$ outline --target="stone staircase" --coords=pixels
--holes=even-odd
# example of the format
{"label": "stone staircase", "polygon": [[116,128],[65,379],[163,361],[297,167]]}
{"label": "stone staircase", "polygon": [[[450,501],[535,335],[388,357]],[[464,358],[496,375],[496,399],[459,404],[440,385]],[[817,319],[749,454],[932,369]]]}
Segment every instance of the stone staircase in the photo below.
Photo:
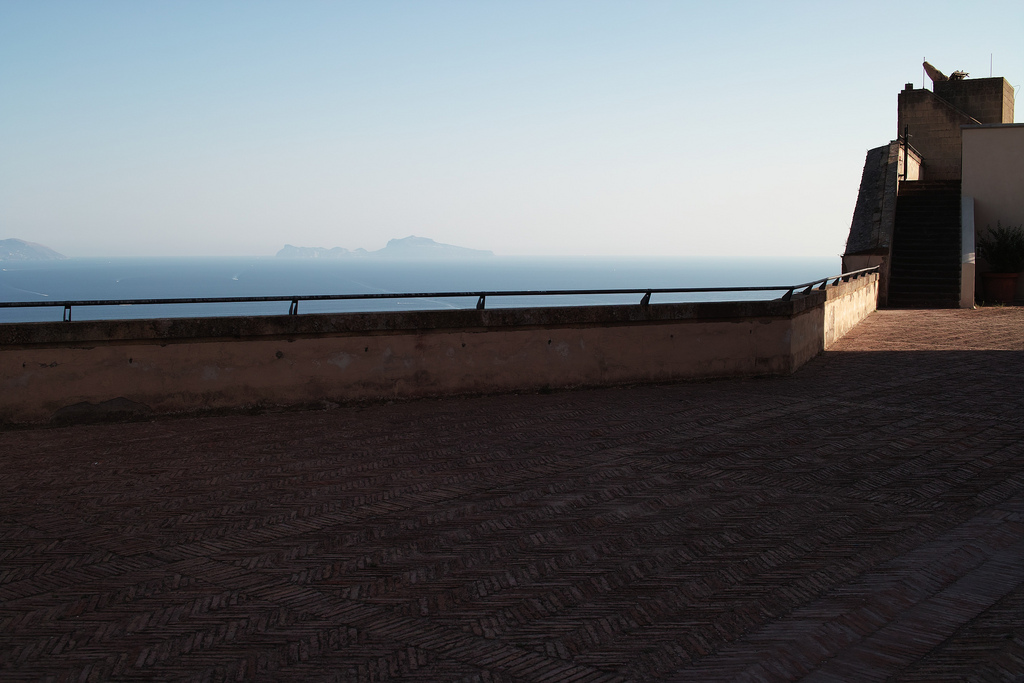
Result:
{"label": "stone staircase", "polygon": [[959,306],[961,265],[961,224],[960,181],[913,181],[901,183],[897,200],[887,305],[893,308],[954,308]]}

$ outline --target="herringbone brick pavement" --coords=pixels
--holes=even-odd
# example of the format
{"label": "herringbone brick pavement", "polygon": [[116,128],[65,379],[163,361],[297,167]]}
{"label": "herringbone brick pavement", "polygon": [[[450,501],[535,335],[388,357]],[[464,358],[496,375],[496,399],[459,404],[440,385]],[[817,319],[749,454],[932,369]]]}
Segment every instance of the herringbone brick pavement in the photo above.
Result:
{"label": "herringbone brick pavement", "polygon": [[831,350],[791,377],[345,406],[327,411],[225,416],[0,432],[0,680],[642,681],[795,680],[1007,681],[1024,679],[1024,308],[968,311],[882,311],[871,316]]}

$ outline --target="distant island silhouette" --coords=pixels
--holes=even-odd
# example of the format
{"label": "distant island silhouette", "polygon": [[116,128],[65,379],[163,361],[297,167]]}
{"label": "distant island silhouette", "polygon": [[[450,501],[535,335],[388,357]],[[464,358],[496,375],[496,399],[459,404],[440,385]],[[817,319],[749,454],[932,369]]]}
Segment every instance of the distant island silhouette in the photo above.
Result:
{"label": "distant island silhouette", "polygon": [[0,240],[0,261],[25,261],[66,259],[67,257],[43,245],[14,238]]}
{"label": "distant island silhouette", "polygon": [[277,257],[292,258],[344,258],[375,257],[428,259],[437,258],[477,258],[494,256],[493,251],[473,249],[440,243],[425,237],[410,236],[405,238],[391,239],[384,248],[374,251],[362,249],[349,250],[340,246],[329,249],[322,247],[299,247],[287,244],[276,254]]}

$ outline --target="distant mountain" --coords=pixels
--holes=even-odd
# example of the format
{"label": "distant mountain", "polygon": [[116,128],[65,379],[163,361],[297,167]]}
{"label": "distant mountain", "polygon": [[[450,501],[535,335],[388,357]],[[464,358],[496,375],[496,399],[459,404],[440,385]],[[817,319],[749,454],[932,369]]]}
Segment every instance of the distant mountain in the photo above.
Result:
{"label": "distant mountain", "polygon": [[480,250],[439,243],[429,238],[411,236],[400,239],[391,239],[383,249],[371,253],[383,256],[408,257],[450,258],[455,257],[487,257],[495,255],[489,250]]}
{"label": "distant mountain", "polygon": [[67,257],[43,245],[13,238],[11,239],[0,240],[0,261],[59,260]]}
{"label": "distant mountain", "polygon": [[440,243],[429,238],[411,236],[404,238],[390,240],[383,249],[372,251],[357,249],[353,251],[339,247],[328,249],[321,247],[298,247],[291,245],[286,245],[277,253],[277,257],[298,258],[334,258],[373,257],[426,259],[449,258],[470,258],[489,257],[494,255],[492,251],[473,249]]}
{"label": "distant mountain", "polygon": [[294,258],[341,258],[355,256],[362,256],[367,254],[366,250],[360,249],[353,251],[340,247],[335,247],[331,249],[327,249],[322,247],[298,247],[287,244],[275,255],[279,257]]}

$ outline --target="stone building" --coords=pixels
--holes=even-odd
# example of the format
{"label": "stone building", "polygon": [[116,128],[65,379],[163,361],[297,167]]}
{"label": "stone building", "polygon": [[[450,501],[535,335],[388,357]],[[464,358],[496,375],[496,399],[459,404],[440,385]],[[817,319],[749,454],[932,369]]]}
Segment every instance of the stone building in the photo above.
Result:
{"label": "stone building", "polygon": [[[973,307],[975,296],[975,206],[992,224],[999,219],[1004,225],[1024,222],[1024,126],[1014,124],[1014,89],[1005,78],[968,79],[961,71],[947,77],[926,62],[925,67],[933,81],[933,90],[917,89],[908,83],[898,97],[898,139],[867,152],[861,184],[843,260],[844,271],[881,264],[879,305],[894,307]],[[1002,188],[993,197],[993,184]],[[988,224],[978,220],[978,227],[985,228]]]}

